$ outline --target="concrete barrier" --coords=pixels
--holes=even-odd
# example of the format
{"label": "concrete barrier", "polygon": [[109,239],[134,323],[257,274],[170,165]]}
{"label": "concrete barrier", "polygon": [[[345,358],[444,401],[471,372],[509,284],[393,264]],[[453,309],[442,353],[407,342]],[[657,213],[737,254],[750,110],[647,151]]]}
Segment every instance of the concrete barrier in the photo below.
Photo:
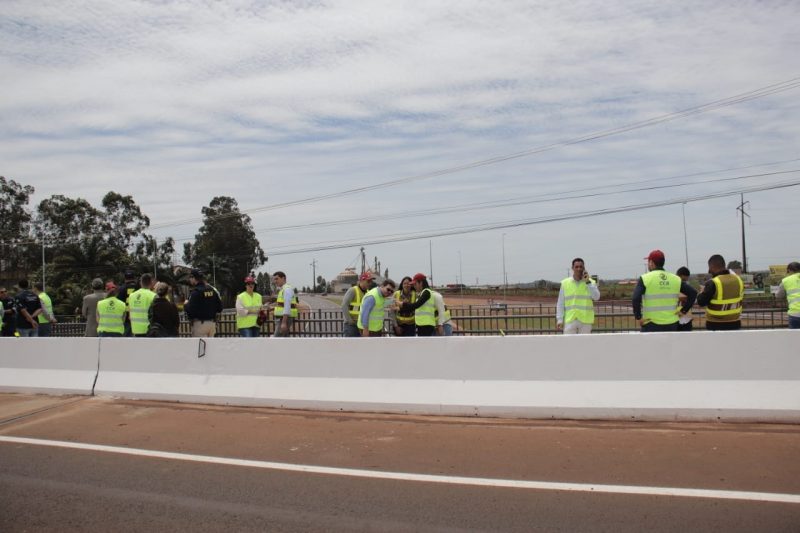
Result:
{"label": "concrete barrier", "polygon": [[100,369],[95,393],[104,395],[220,404],[253,405],[310,409],[541,418],[683,420],[730,420],[800,422],[800,332],[784,330],[728,332],[696,332],[689,334],[607,334],[603,335],[353,339],[207,339],[206,356],[198,358],[198,339],[102,339]]}
{"label": "concrete barrier", "polygon": [[0,338],[0,392],[40,393],[56,395],[71,394],[91,395],[98,369],[99,347],[98,339],[84,338]]}

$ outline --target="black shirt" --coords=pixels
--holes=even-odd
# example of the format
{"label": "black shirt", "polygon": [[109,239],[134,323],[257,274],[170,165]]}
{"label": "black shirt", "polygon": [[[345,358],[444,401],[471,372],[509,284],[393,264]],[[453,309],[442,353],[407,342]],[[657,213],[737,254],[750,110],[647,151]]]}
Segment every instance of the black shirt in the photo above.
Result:
{"label": "black shirt", "polygon": [[[36,294],[29,290],[23,290],[15,296],[15,308],[17,311],[17,329],[30,329],[34,327],[21,312],[24,308],[32,318],[37,309],[38,310],[42,308],[41,302]],[[37,321],[36,316],[32,320]]]}
{"label": "black shirt", "polygon": [[222,303],[218,294],[214,288],[203,283],[198,283],[190,294],[189,299],[184,308],[187,316],[190,320],[201,320],[205,321],[214,319],[217,313],[222,311]]}

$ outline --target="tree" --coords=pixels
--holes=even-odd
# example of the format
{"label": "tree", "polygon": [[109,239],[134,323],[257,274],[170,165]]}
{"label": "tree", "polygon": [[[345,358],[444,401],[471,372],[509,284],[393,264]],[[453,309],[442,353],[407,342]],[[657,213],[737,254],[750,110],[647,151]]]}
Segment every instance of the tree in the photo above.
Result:
{"label": "tree", "polygon": [[109,243],[126,250],[132,246],[136,238],[142,237],[151,238],[143,233],[150,225],[150,219],[142,213],[140,208],[130,195],[126,197],[110,190],[102,200],[103,211],[101,228]]}
{"label": "tree", "polygon": [[27,185],[23,185],[13,180],[0,176],[0,215],[2,222],[0,226],[0,241],[2,245],[1,254],[4,271],[20,271],[24,272],[30,269],[31,264],[29,259],[36,254],[36,248],[32,246],[18,246],[19,243],[31,240],[30,230],[32,215],[27,206],[31,196],[35,191],[34,187]]}
{"label": "tree", "polygon": [[230,197],[221,196],[213,198],[208,206],[202,208],[203,224],[196,235],[194,244],[185,243],[184,248],[184,261],[206,271],[210,278],[216,272],[216,288],[220,291],[224,302],[231,303],[236,294],[243,289],[245,276],[265,263],[267,259],[257,239],[249,216],[240,212],[236,200]]}
{"label": "tree", "polygon": [[318,293],[325,292],[327,289],[327,283],[325,279],[320,275],[321,276],[317,276],[316,282],[316,286],[315,286],[313,291],[314,293]]}

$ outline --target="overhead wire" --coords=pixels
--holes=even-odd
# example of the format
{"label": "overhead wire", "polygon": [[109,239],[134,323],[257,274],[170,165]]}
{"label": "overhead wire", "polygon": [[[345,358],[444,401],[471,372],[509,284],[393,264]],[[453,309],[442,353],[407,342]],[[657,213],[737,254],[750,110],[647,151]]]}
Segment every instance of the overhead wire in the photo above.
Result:
{"label": "overhead wire", "polygon": [[[578,144],[625,133],[695,115],[746,102],[800,87],[800,76],[749,91],[682,110],[613,128],[590,133],[581,136],[520,151],[496,156],[455,166],[369,185],[258,207],[242,210],[238,213],[220,215],[214,218],[221,219],[259,212],[279,209],[367,192],[451,174],[550,151],[559,148]],[[199,222],[204,219],[195,217],[151,226],[153,230]]]}

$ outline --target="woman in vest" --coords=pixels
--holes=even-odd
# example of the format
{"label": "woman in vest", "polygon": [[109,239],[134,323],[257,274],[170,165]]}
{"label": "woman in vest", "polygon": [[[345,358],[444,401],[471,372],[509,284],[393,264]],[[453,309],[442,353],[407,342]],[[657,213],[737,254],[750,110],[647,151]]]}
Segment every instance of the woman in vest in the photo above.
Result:
{"label": "woman in vest", "polygon": [[[416,330],[414,310],[404,312],[402,311],[397,311],[392,314],[394,330],[397,336],[416,336]],[[413,288],[412,277],[405,276],[402,280],[400,286],[400,290],[395,291],[394,295],[395,305],[401,307],[404,303],[413,304],[416,300],[416,293]]]}
{"label": "woman in vest", "polygon": [[156,296],[148,310],[149,329],[147,335],[149,337],[178,337],[180,321],[179,314],[177,306],[168,299],[167,296],[169,289],[169,285],[163,282],[160,282],[155,285],[155,290]]}
{"label": "woman in vest", "polygon": [[390,299],[396,288],[394,281],[390,279],[385,279],[380,287],[374,288],[367,292],[362,301],[358,322],[358,327],[361,331],[361,337],[379,337],[383,335],[383,331],[386,301]]}
{"label": "woman in vest", "polygon": [[249,276],[244,279],[245,285],[245,291],[238,295],[235,303],[236,311],[236,322],[237,328],[241,337],[253,338],[260,336],[260,328],[257,323],[259,313],[262,307],[262,298],[260,294],[254,291],[256,282],[255,278]]}
{"label": "woman in vest", "polygon": [[415,318],[415,324],[418,336],[435,336],[436,328],[435,303],[431,289],[429,287],[426,276],[421,273],[417,273],[412,279],[417,297],[415,303],[406,303],[401,306],[400,312],[407,312],[413,310]]}

